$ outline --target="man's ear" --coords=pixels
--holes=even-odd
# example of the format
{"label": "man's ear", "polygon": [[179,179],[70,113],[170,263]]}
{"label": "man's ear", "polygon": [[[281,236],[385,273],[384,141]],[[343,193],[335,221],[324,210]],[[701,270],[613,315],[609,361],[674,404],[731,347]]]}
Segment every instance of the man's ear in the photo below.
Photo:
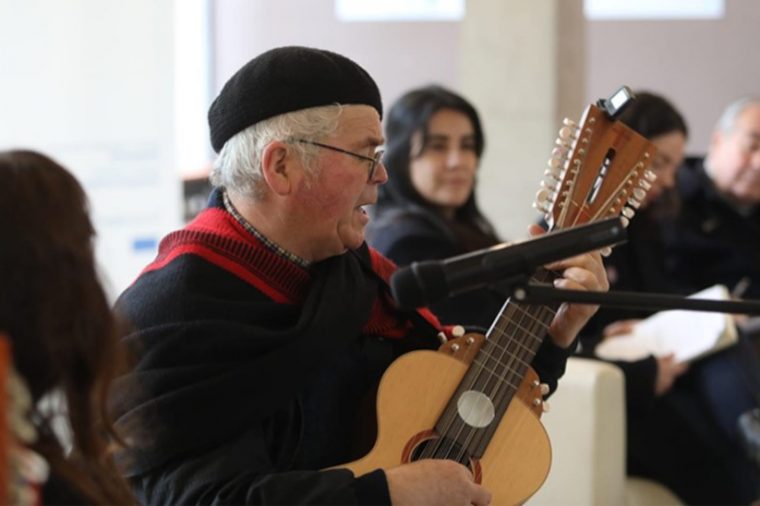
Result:
{"label": "man's ear", "polygon": [[293,153],[289,150],[289,145],[281,141],[272,141],[263,150],[261,159],[262,169],[262,173],[268,185],[275,194],[280,195],[286,195],[291,192],[298,176],[298,170],[294,162],[296,158]]}

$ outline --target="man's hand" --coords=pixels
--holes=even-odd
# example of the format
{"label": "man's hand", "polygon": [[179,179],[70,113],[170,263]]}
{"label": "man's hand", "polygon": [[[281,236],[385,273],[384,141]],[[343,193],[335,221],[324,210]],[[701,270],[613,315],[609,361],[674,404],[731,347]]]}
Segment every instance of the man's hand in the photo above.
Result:
{"label": "man's hand", "polygon": [[[600,252],[592,252],[549,264],[545,268],[560,273],[561,277],[557,278],[554,283],[555,287],[564,289],[581,290],[608,291],[609,285]],[[573,341],[581,329],[597,310],[599,306],[584,304],[571,304],[563,303],[559,308],[556,315],[549,328],[549,333],[555,344],[566,349]],[[529,230],[532,236],[536,236],[544,233],[543,229],[538,225],[533,224]]]}
{"label": "man's hand", "polygon": [[425,459],[386,470],[386,476],[388,483],[392,506],[436,506],[440,505],[463,506],[488,506],[491,501],[491,494],[483,487],[475,483],[469,470],[459,463],[449,460]]}

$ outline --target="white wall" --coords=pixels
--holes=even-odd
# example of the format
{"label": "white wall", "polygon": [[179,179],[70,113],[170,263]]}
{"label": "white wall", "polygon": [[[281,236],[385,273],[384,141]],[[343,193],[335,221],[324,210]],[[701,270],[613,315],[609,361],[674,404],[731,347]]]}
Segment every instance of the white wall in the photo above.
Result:
{"label": "white wall", "polygon": [[40,150],[54,157],[76,174],[89,194],[98,235],[97,252],[112,297],[121,291],[153,257],[158,238],[180,223],[179,182],[173,162],[173,10],[171,0],[0,0],[0,149],[25,148]]}
{"label": "white wall", "polygon": [[760,95],[760,67],[757,63],[757,49],[760,45],[760,2],[749,0],[726,0],[725,17],[717,19],[693,20],[685,19],[592,21],[588,22],[587,73],[587,99],[605,95],[621,84],[627,84],[635,89],[647,89],[667,95],[682,112],[692,130],[686,152],[694,154],[704,154],[710,133],[721,111],[728,103],[745,94]]}

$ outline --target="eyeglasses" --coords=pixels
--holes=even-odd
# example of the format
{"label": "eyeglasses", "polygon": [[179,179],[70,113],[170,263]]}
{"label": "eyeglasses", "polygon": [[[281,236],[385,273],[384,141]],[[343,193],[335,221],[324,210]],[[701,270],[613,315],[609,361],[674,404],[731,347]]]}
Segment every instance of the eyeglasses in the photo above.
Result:
{"label": "eyeglasses", "polygon": [[331,150],[349,155],[361,160],[369,162],[370,164],[369,168],[368,181],[372,181],[377,166],[382,163],[382,158],[384,154],[384,149],[376,149],[373,157],[366,156],[343,149],[338,147],[309,140],[301,139],[293,139],[296,142],[312,145]]}

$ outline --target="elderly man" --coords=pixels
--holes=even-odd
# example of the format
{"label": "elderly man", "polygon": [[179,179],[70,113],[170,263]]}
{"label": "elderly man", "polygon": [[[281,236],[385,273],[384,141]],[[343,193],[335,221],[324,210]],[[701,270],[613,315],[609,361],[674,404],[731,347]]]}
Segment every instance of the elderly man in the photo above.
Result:
{"label": "elderly man", "polygon": [[736,289],[749,298],[760,298],[760,98],[743,98],[728,106],[716,125],[705,160],[693,159],[679,172],[677,184],[683,207],[678,221],[669,224],[665,237],[668,274],[680,285],[696,290],[719,282]]}
{"label": "elderly man", "polygon": [[[186,227],[165,237],[156,258],[119,300],[116,306],[136,331],[125,338],[138,356],[134,369],[121,378],[113,396],[114,415],[131,448],[118,454],[118,463],[131,480],[141,500],[150,504],[189,503],[486,505],[491,493],[473,481],[468,469],[453,461],[425,460],[355,476],[339,466],[368,452],[373,439],[361,436],[374,422],[374,390],[382,373],[395,358],[408,350],[435,347],[440,324],[428,311],[400,312],[390,298],[386,280],[395,266],[364,243],[364,230],[369,218],[364,207],[375,203],[378,186],[388,179],[382,161],[381,98],[373,79],[353,61],[331,52],[297,46],[270,50],[249,62],[228,81],[208,111],[212,145],[219,153],[211,179],[215,186],[207,209]],[[561,307],[534,362],[543,380],[555,386],[578,331],[595,310],[587,306]],[[598,254],[587,254],[551,266],[564,274],[557,285],[579,289],[607,289]]]}

